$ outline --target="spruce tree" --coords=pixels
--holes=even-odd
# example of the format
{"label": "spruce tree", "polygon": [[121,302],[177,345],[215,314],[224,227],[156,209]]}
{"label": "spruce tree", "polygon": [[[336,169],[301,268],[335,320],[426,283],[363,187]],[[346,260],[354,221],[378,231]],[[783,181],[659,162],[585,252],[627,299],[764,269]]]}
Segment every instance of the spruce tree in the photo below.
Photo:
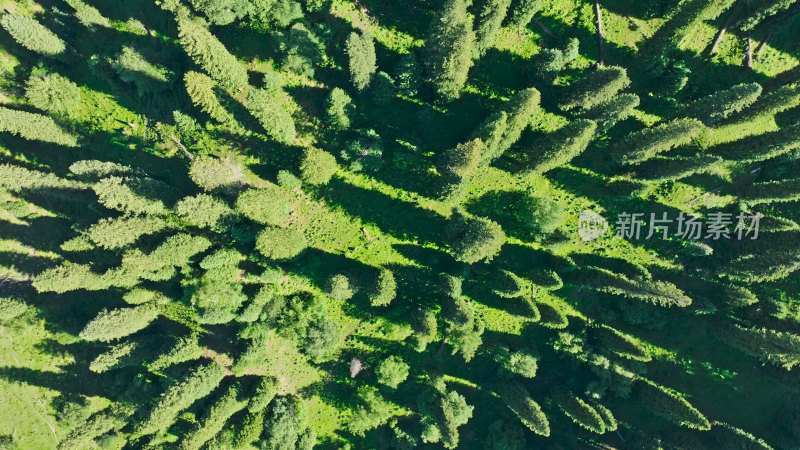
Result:
{"label": "spruce tree", "polygon": [[769,363],[789,371],[800,363],[800,336],[792,333],[757,327],[746,328],[736,325],[724,325],[721,331],[721,336],[724,341],[748,354],[756,357],[764,363]]}
{"label": "spruce tree", "polygon": [[613,66],[598,69],[577,82],[568,88],[568,92],[559,104],[560,109],[566,111],[578,108],[586,110],[611,99],[621,90],[630,84],[630,80],[625,69],[621,67]]}
{"label": "spruce tree", "polygon": [[534,157],[531,155],[534,159],[528,163],[530,172],[539,173],[544,173],[568,163],[586,149],[593,137],[596,130],[596,123],[590,120],[582,119],[578,119],[565,126],[547,136],[543,152]]}
{"label": "spruce tree", "polygon": [[539,113],[540,92],[534,88],[528,88],[517,92],[509,101],[505,109],[507,116],[506,126],[501,138],[499,141],[495,150],[491,151],[490,144],[487,140],[487,154],[485,160],[490,162],[500,156],[514,144],[518,141],[522,133],[531,123],[536,113]]}
{"label": "spruce tree", "polygon": [[326,284],[325,291],[332,300],[337,301],[345,301],[351,299],[357,290],[352,285],[350,280],[345,274],[336,274],[329,278]]}
{"label": "spruce tree", "polygon": [[436,339],[437,335],[437,324],[436,317],[432,311],[425,309],[418,309],[411,312],[411,325],[414,331],[414,339],[415,347],[418,352],[424,351],[428,344]]}
{"label": "spruce tree", "polygon": [[494,45],[496,35],[499,30],[511,4],[511,0],[486,0],[478,7],[479,11],[476,17],[477,21],[476,34],[476,48],[481,55]]}
{"label": "spruce tree", "polygon": [[167,209],[162,201],[154,197],[163,193],[167,185],[148,178],[110,176],[96,183],[93,187],[100,203],[107,208],[127,213],[138,214],[149,214],[154,215],[166,213]]}
{"label": "spruce tree", "polygon": [[703,414],[682,397],[646,379],[640,378],[634,384],[636,388],[635,393],[636,397],[644,407],[656,414],[674,423],[688,428],[705,431],[711,428],[710,424]]}
{"label": "spruce tree", "polygon": [[383,269],[380,272],[375,285],[368,295],[371,306],[388,306],[396,296],[397,284],[394,275],[391,270]]}
{"label": "spruce tree", "polygon": [[238,61],[208,29],[205,25],[196,19],[185,18],[178,21],[178,32],[181,45],[188,55],[214,79],[229,90],[234,91],[246,88],[248,84],[248,75],[246,69]]}
{"label": "spruce tree", "polygon": [[716,92],[707,96],[694,101],[686,106],[681,112],[682,115],[698,119],[708,126],[711,126],[725,119],[755,102],[761,94],[763,88],[757,83],[742,83],[734,86],[728,89]]}
{"label": "spruce tree", "polygon": [[456,260],[470,264],[486,259],[490,259],[498,253],[505,242],[506,236],[499,224],[488,219],[480,217],[469,217],[459,211],[454,211],[446,230],[447,235],[452,253]]}
{"label": "spruce tree", "polygon": [[96,373],[104,373],[110,370],[115,369],[125,364],[125,358],[130,356],[133,351],[137,348],[138,343],[134,341],[127,341],[114,346],[107,351],[97,356],[89,365],[89,370]]}
{"label": "spruce tree", "polygon": [[438,15],[433,21],[425,44],[425,64],[427,69],[429,82],[438,96],[446,100],[452,100],[458,98],[467,80],[469,70],[473,64],[472,55],[475,48],[475,34],[473,30],[473,17],[467,10],[467,0],[447,0]]}
{"label": "spruce tree", "polygon": [[112,66],[123,81],[135,84],[140,95],[150,92],[157,93],[169,88],[169,84],[173,81],[175,74],[165,67],[151,63],[140,52],[134,48],[126,45],[111,63]]}
{"label": "spruce tree", "polygon": [[225,370],[214,362],[211,362],[204,366],[200,366],[184,377],[176,384],[172,385],[151,410],[146,419],[138,424],[135,431],[135,435],[142,436],[162,432],[172,425],[180,412],[189,407],[196,401],[205,397],[217,387],[224,377]]}
{"label": "spruce tree", "polygon": [[721,158],[711,155],[700,155],[691,157],[663,157],[657,156],[632,167],[637,179],[654,182],[661,182],[677,180],[698,173],[709,171],[719,166],[722,160]]}
{"label": "spruce tree", "polygon": [[308,147],[305,152],[300,168],[302,180],[312,185],[323,185],[328,183],[337,169],[336,158],[329,153],[314,147]]}
{"label": "spruce tree", "polygon": [[623,93],[617,95],[610,99],[594,106],[585,111],[582,115],[583,118],[593,120],[597,125],[597,133],[603,133],[610,129],[619,122],[629,117],[640,104],[640,98],[635,94]]}
{"label": "spruce tree", "polygon": [[89,448],[96,443],[95,439],[114,431],[120,430],[128,424],[128,418],[133,413],[132,409],[120,406],[112,406],[102,411],[95,413],[85,422],[79,426],[74,427],[58,444],[58,450],[68,450],[80,448]]}
{"label": "spruce tree", "polygon": [[81,92],[77,85],[68,79],[56,73],[51,74],[33,75],[27,80],[25,92],[25,96],[30,103],[35,107],[41,110],[52,113],[59,116],[70,117],[76,115],[81,101]]}
{"label": "spruce tree", "polygon": [[215,92],[216,83],[211,78],[204,74],[192,71],[188,71],[184,76],[184,83],[192,103],[215,120],[221,123],[233,126],[237,124],[236,120],[232,114],[226,110],[224,106],[219,101]]}
{"label": "spruce tree", "polygon": [[360,33],[352,32],[348,37],[346,43],[346,49],[349,59],[349,66],[350,80],[353,85],[358,91],[362,91],[369,85],[373,75],[377,69],[376,62],[375,44],[372,36],[368,33]]}
{"label": "spruce tree", "polygon": [[182,198],[176,205],[175,209],[178,216],[195,226],[202,228],[215,228],[225,221],[225,219],[232,216],[234,212],[227,204],[220,199],[207,194],[196,194],[198,195]]}
{"label": "spruce tree", "polygon": [[247,406],[247,402],[239,399],[238,385],[234,384],[214,403],[205,412],[197,425],[186,434],[180,443],[180,449],[185,450],[198,450],[224,428],[228,419],[239,411],[243,409]]}
{"label": "spruce tree", "polygon": [[85,26],[90,27],[97,26],[107,28],[111,28],[112,26],[110,20],[105,17],[94,7],[81,0],[65,0],[65,2],[75,10],[74,16]]}
{"label": "spruce tree", "polygon": [[66,43],[59,37],[49,29],[32,18],[11,14],[5,14],[0,22],[0,25],[13,37],[15,41],[27,49],[49,57],[56,57],[63,54],[67,49]]}
{"label": "spruce tree", "polygon": [[18,299],[9,297],[0,297],[0,323],[9,321],[24,314],[29,309],[26,303]]}
{"label": "spruce tree", "polygon": [[277,186],[271,184],[271,186],[258,189],[250,189],[241,193],[237,199],[236,206],[236,211],[254,221],[266,225],[278,225],[287,220],[292,207],[286,192]]}
{"label": "spruce tree", "polygon": [[166,228],[167,224],[163,219],[155,217],[122,217],[118,218],[105,218],[90,227],[87,231],[87,235],[94,243],[103,248],[110,249],[120,248],[135,242],[142,236],[156,233]]}
{"label": "spruce tree", "polygon": [[636,164],[647,160],[662,152],[684,145],[692,141],[703,130],[703,124],[695,119],[677,119],[672,121],[638,131],[630,134],[616,144],[612,150],[616,159],[624,165]]}
{"label": "spruce tree", "polygon": [[606,431],[603,419],[596,409],[586,402],[572,393],[565,389],[561,389],[554,392],[553,399],[561,410],[575,423],[584,428],[594,433],[602,434]]}
{"label": "spruce tree", "polygon": [[349,95],[342,89],[337,87],[332,89],[326,101],[326,118],[329,125],[333,130],[340,131],[350,128],[352,118],[355,113],[355,108]]}
{"label": "spruce tree", "polygon": [[773,181],[751,184],[740,198],[749,205],[790,202],[797,201],[800,197],[800,178],[796,179]]}
{"label": "spruce tree", "polygon": [[544,1],[542,0],[514,0],[509,13],[509,25],[518,28],[523,28],[527,26],[533,18],[534,15],[543,7]]}
{"label": "spruce tree", "polygon": [[454,148],[446,150],[439,158],[437,166],[438,171],[450,179],[457,181],[470,178],[474,176],[485,150],[485,144],[479,139],[472,139],[474,140],[459,144]]}
{"label": "spruce tree", "polygon": [[740,123],[767,117],[771,117],[778,113],[782,112],[800,105],[800,83],[795,82],[781,86],[771,91],[763,93],[755,102],[735,116],[731,120],[736,123]]}
{"label": "spruce tree", "polygon": [[78,142],[77,137],[65,131],[49,117],[43,115],[21,111],[0,107],[0,132],[7,132],[25,139],[30,140],[46,142],[69,147],[78,147]]}
{"label": "spruce tree", "polygon": [[289,144],[295,139],[296,133],[295,124],[291,115],[287,110],[280,98],[273,92],[263,89],[252,89],[248,94],[247,98],[248,100],[247,105],[249,110],[262,126],[268,136],[283,144]]}
{"label": "spruce tree", "polygon": [[550,435],[550,428],[548,419],[540,407],[530,396],[530,395],[523,385],[518,382],[511,382],[509,383],[500,385],[498,392],[502,399],[511,410],[516,414],[523,424],[536,434],[546,437]]}
{"label": "spruce tree", "polygon": [[189,171],[189,175],[193,182],[206,191],[210,191],[228,189],[235,187],[243,183],[243,167],[231,156],[227,156],[220,158],[208,155],[203,155],[196,158],[191,164]]}
{"label": "spruce tree", "polygon": [[545,84],[550,85],[554,83],[558,75],[568,63],[576,59],[579,55],[579,40],[573,37],[563,50],[555,48],[544,48],[536,55],[531,59],[533,76]]}
{"label": "spruce tree", "polygon": [[88,323],[80,333],[80,337],[88,341],[99,341],[106,342],[116,340],[134,333],[143,329],[159,316],[158,308],[151,304],[144,304],[137,307],[116,309],[109,311],[105,310],[98,314],[93,320]]}
{"label": "spruce tree", "polygon": [[255,244],[257,249],[260,253],[268,258],[277,260],[292,259],[301,253],[307,246],[306,240],[302,233],[294,230],[269,227],[263,230],[258,236]]}
{"label": "spruce tree", "polygon": [[800,123],[789,126],[783,127],[776,131],[746,137],[730,143],[712,147],[708,151],[727,160],[749,163],[768,160],[786,154],[800,147]]}
{"label": "spruce tree", "polygon": [[210,21],[216,25],[227,25],[250,14],[254,6],[247,0],[191,0],[190,2],[196,10],[203,13]]}
{"label": "spruce tree", "polygon": [[395,389],[408,377],[409,371],[409,365],[403,361],[399,356],[391,356],[390,357],[381,361],[375,373],[378,375],[378,382]]}

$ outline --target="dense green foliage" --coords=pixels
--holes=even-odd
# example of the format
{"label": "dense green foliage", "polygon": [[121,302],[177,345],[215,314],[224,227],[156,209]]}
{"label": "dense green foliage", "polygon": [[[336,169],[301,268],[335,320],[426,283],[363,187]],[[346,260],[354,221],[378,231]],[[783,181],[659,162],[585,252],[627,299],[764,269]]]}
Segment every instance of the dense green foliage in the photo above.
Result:
{"label": "dense green foliage", "polygon": [[10,0],[3,3],[0,74],[0,408],[0,449],[378,449],[455,448],[501,450],[610,448],[629,449],[794,449],[800,441],[800,165],[800,21],[798,0],[678,0],[577,2],[572,0],[172,0],[115,2]]}

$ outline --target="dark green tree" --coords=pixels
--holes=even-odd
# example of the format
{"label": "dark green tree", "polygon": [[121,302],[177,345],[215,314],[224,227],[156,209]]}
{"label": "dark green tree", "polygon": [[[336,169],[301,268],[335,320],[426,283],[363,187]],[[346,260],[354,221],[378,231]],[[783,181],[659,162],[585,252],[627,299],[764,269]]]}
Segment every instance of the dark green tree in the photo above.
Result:
{"label": "dark green tree", "polygon": [[582,119],[577,119],[552,133],[545,138],[546,142],[543,146],[543,152],[528,156],[533,159],[528,163],[530,172],[543,173],[568,163],[586,149],[593,138],[596,130],[596,123],[590,120]]}
{"label": "dark green tree", "polygon": [[5,14],[0,22],[0,24],[12,37],[17,43],[31,51],[50,57],[56,57],[66,52],[67,48],[66,43],[54,33],[35,19],[23,16],[11,14]]}
{"label": "dark green tree", "polygon": [[509,408],[516,414],[523,424],[536,434],[546,437],[550,435],[550,428],[548,419],[537,403],[530,396],[530,395],[523,385],[518,382],[513,381],[499,386],[498,393]]}
{"label": "dark green tree", "polygon": [[378,378],[378,382],[395,389],[408,377],[409,371],[409,365],[403,361],[399,356],[391,356],[390,357],[380,362],[376,371]]}
{"label": "dark green tree", "polygon": [[625,165],[639,163],[650,159],[658,154],[689,143],[701,132],[704,126],[701,122],[695,119],[677,119],[672,121],[638,131],[630,134],[614,146],[613,151],[618,161]]}
{"label": "dark green tree", "polygon": [[527,26],[533,18],[534,15],[543,7],[544,1],[542,0],[514,0],[509,13],[509,24],[514,27],[519,28],[523,28]]}
{"label": "dark green tree", "polygon": [[59,116],[68,117],[74,116],[78,111],[81,99],[81,92],[77,85],[68,79],[56,73],[51,74],[33,75],[28,79],[26,84],[25,95],[28,101],[35,107],[44,111],[52,113]]}
{"label": "dark green tree", "polygon": [[65,131],[49,117],[43,115],[0,107],[0,132],[7,132],[21,137],[28,140],[42,141],[69,147],[78,147],[78,142],[77,137]]}
{"label": "dark green tree", "polygon": [[674,423],[688,428],[700,430],[708,430],[712,427],[706,417],[682,397],[648,380],[642,378],[637,380],[634,384],[636,388],[635,393],[636,397],[644,407],[656,414]]}
{"label": "dark green tree", "polygon": [[630,84],[630,80],[625,69],[621,67],[613,66],[599,68],[571,86],[570,86],[567,93],[559,104],[559,108],[565,111],[572,110],[578,108],[586,110],[594,106],[612,99],[618,92]]}
{"label": "dark green tree", "polygon": [[178,30],[181,46],[193,60],[215,80],[231,91],[246,88],[248,84],[248,75],[246,70],[215,36],[208,30],[207,26],[197,19],[186,18],[178,20]]}
{"label": "dark green tree", "polygon": [[761,94],[763,88],[757,83],[742,83],[734,86],[728,89],[716,92],[707,96],[694,101],[686,106],[681,112],[682,115],[695,118],[701,121],[707,126],[711,126],[725,119],[755,102]]}
{"label": "dark green tree", "polygon": [[473,64],[472,55],[475,48],[475,34],[473,30],[473,17],[467,10],[468,4],[466,0],[447,0],[437,16],[432,23],[425,46],[425,63],[428,74],[428,81],[439,96],[446,100],[452,100],[459,97],[461,91],[466,83],[469,70]]}
{"label": "dark green tree", "polygon": [[479,54],[483,54],[494,45],[495,38],[505,18],[512,0],[487,0],[478,6],[479,11],[476,16],[477,20],[476,35],[476,48]]}
{"label": "dark green tree", "polygon": [[375,47],[373,37],[368,33],[360,33],[352,32],[348,37],[346,43],[346,49],[349,59],[349,66],[350,80],[356,89],[360,91],[364,90],[370,83],[373,75],[377,69]]}
{"label": "dark green tree", "polygon": [[290,144],[295,139],[296,133],[295,123],[291,115],[278,95],[274,92],[263,89],[253,89],[248,92],[247,101],[247,106],[249,110],[262,126],[268,136],[283,144]]}
{"label": "dark green tree", "polygon": [[333,88],[326,101],[326,118],[329,125],[332,129],[339,131],[344,130],[349,128],[351,123],[352,118],[355,113],[355,108],[350,97],[345,91],[340,88]]}
{"label": "dark green tree", "polygon": [[452,254],[457,260],[470,264],[486,259],[490,259],[498,253],[505,242],[506,236],[499,224],[488,219],[480,217],[469,217],[464,212],[455,210],[452,215],[446,231]]}

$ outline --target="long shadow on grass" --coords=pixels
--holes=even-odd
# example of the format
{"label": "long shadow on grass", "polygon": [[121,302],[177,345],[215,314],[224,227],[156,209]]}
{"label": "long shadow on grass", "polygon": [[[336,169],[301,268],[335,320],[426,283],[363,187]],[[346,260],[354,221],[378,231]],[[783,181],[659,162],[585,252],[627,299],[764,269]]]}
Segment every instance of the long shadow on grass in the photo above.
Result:
{"label": "long shadow on grass", "polygon": [[445,218],[434,211],[426,210],[414,204],[393,198],[374,190],[367,189],[346,183],[342,178],[334,177],[327,186],[319,188],[318,193],[328,201],[339,205],[348,213],[353,216],[359,217],[366,222],[376,224],[381,230],[398,238],[443,246],[443,232],[447,222]]}

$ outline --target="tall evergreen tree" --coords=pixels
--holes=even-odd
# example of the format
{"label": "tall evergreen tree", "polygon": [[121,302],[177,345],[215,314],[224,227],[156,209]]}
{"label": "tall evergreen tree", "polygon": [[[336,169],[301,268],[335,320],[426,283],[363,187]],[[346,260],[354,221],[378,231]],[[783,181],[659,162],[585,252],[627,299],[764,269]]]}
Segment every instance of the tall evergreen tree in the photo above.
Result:
{"label": "tall evergreen tree", "polygon": [[69,117],[74,116],[78,111],[81,99],[81,92],[77,85],[68,79],[56,73],[51,74],[33,75],[28,79],[26,84],[25,95],[28,101],[37,108],[60,116]]}
{"label": "tall evergreen tree", "polygon": [[800,123],[789,126],[783,127],[776,131],[746,137],[730,143],[712,147],[708,151],[729,160],[749,163],[767,160],[786,154],[800,147]]}
{"label": "tall evergreen tree", "polygon": [[130,82],[135,84],[140,95],[150,92],[157,93],[162,91],[168,88],[170,83],[174,80],[175,74],[166,67],[149,62],[139,51],[134,48],[126,45],[119,54],[110,62],[112,66],[123,81]]}
{"label": "tall evergreen tree", "polygon": [[216,84],[211,78],[204,74],[192,71],[188,71],[184,76],[184,81],[187,92],[192,101],[192,103],[215,120],[221,123],[231,125],[236,125],[236,120],[232,114],[221,104],[215,92]]}
{"label": "tall evergreen tree", "polygon": [[153,304],[146,304],[131,308],[123,308],[110,311],[104,310],[94,319],[88,323],[80,333],[81,338],[90,341],[101,341],[106,342],[116,340],[134,333],[146,327],[154,320],[158,317],[158,310]]}
{"label": "tall evergreen tree", "polygon": [[621,67],[613,66],[598,69],[577,82],[568,88],[567,94],[559,104],[559,108],[566,111],[578,108],[586,110],[594,106],[612,99],[618,92],[630,84],[630,80],[625,69]]}
{"label": "tall evergreen tree", "polygon": [[67,49],[66,43],[59,37],[49,29],[32,18],[11,14],[5,14],[0,22],[0,25],[21,45],[29,50],[51,57],[56,57],[65,53]]}
{"label": "tall evergreen tree", "polygon": [[351,82],[357,90],[362,91],[369,85],[373,75],[377,69],[376,62],[375,44],[372,35],[368,33],[360,33],[352,32],[348,37],[346,44],[346,48],[349,59],[349,70]]}
{"label": "tall evergreen tree", "polygon": [[644,407],[656,414],[679,425],[689,428],[706,431],[710,429],[711,425],[704,415],[683,398],[659,385],[645,379],[638,379],[634,384],[636,388],[635,392],[636,396]]}
{"label": "tall evergreen tree", "polygon": [[585,111],[581,117],[595,121],[598,133],[603,133],[613,127],[614,125],[630,116],[640,104],[640,98],[635,94],[621,93],[606,101],[599,103]]}
{"label": "tall evergreen tree", "polygon": [[293,119],[280,98],[273,92],[263,89],[253,89],[248,92],[247,100],[248,98],[247,106],[253,116],[256,117],[266,132],[266,134],[280,143],[289,144],[295,139],[296,133],[295,124]]}
{"label": "tall evergreen tree", "polygon": [[466,83],[469,70],[473,64],[472,55],[475,48],[475,34],[473,30],[473,17],[467,10],[467,0],[447,0],[438,15],[433,21],[425,46],[425,63],[428,74],[428,80],[437,94],[445,100],[452,100],[459,97],[461,91]]}
{"label": "tall evergreen tree", "polygon": [[550,435],[550,427],[548,419],[540,407],[530,396],[530,395],[523,385],[518,382],[511,382],[499,386],[499,393],[502,399],[506,404],[518,417],[526,427],[536,434],[546,437]]}
{"label": "tall evergreen tree", "polygon": [[477,50],[481,55],[494,45],[495,38],[505,18],[512,0],[485,0],[478,6],[479,12],[476,17],[477,21],[476,36]]}
{"label": "tall evergreen tree", "polygon": [[205,24],[196,19],[185,18],[178,20],[178,32],[181,45],[188,55],[214,79],[229,90],[234,91],[246,88],[248,84],[248,75],[245,68],[208,29]]}
{"label": "tall evergreen tree", "polygon": [[655,156],[659,153],[684,145],[692,141],[703,129],[703,124],[695,119],[677,119],[670,122],[664,123],[651,128],[647,128],[630,134],[616,144],[613,149],[616,158],[624,165],[628,165],[643,162]]}
{"label": "tall evergreen tree", "polygon": [[536,13],[544,6],[544,0],[514,0],[509,15],[509,24],[514,27],[519,28],[524,28],[530,23]]}
{"label": "tall evergreen tree", "polygon": [[453,256],[459,261],[471,264],[494,256],[498,253],[505,242],[506,236],[499,224],[488,219],[480,217],[469,217],[460,211],[454,211],[446,231]]}
{"label": "tall evergreen tree", "polygon": [[78,147],[78,142],[77,137],[65,131],[60,127],[49,117],[38,114],[21,111],[0,107],[0,131],[17,135],[27,140],[41,141],[71,147]]}
{"label": "tall evergreen tree", "polygon": [[596,123],[590,120],[582,119],[578,119],[552,133],[546,137],[547,143],[543,146],[544,150],[541,154],[534,157],[529,155],[535,159],[529,162],[529,171],[537,173],[543,173],[568,163],[586,149],[593,137],[596,129]]}
{"label": "tall evergreen tree", "polygon": [[696,118],[703,122],[706,126],[711,126],[725,119],[755,102],[761,94],[763,88],[757,83],[742,83],[725,90],[719,91],[694,101],[681,110],[681,114],[690,117]]}

